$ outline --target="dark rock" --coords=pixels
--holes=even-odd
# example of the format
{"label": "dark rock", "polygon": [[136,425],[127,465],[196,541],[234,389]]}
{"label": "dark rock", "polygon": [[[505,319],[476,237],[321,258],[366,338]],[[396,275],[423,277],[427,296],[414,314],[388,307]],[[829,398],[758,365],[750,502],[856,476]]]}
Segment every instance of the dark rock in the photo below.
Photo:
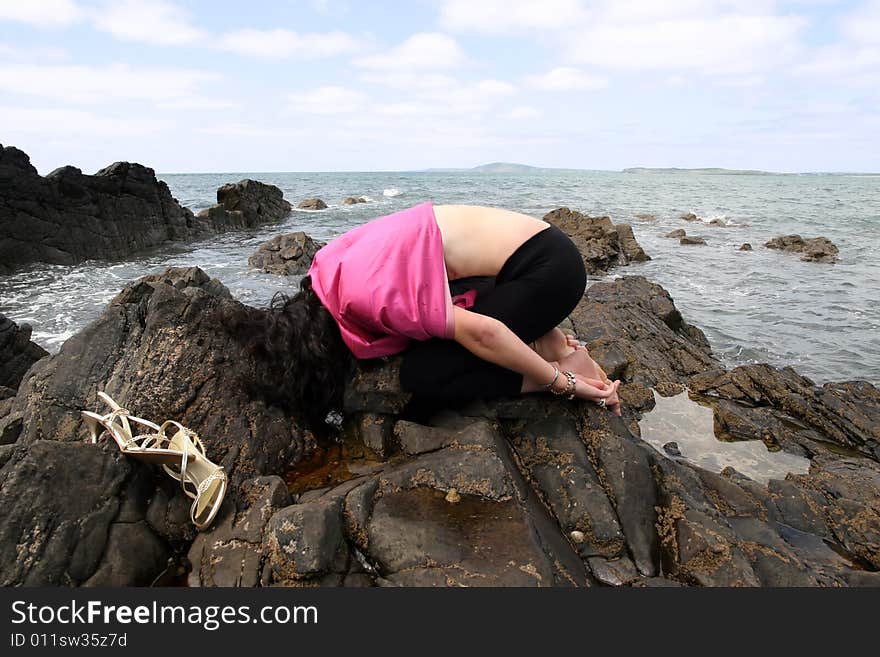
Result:
{"label": "dark rock", "polygon": [[[27,323],[20,326],[0,313],[0,386],[9,388],[13,390],[17,389],[22,378],[27,371],[35,362],[48,355],[47,351],[30,340],[32,329]],[[4,444],[1,439],[0,444]]]}
{"label": "dark rock", "polygon": [[189,579],[189,586],[242,586],[251,587],[259,585],[262,566],[262,547],[265,529],[270,519],[277,510],[289,506],[291,500],[284,480],[276,476],[267,476],[242,482],[242,508],[236,513],[227,513],[220,522],[207,531],[199,533],[189,551],[189,560],[193,566]]}
{"label": "dark rock", "polygon": [[316,210],[322,210],[328,207],[326,203],[319,198],[305,198],[297,206],[298,209]]}
{"label": "dark rock", "polygon": [[390,415],[379,413],[354,413],[347,417],[349,429],[372,451],[382,458],[388,457],[395,449],[395,438],[393,432],[395,418]]}
{"label": "dark rock", "polygon": [[728,224],[723,220],[718,218],[714,218],[708,222],[709,227],[710,226],[721,227],[728,227]]}
{"label": "dark rock", "polygon": [[[728,372],[713,370],[692,377],[688,383],[689,390],[704,396],[713,407],[718,430],[736,439],[761,439],[765,435],[771,435],[775,444],[790,448],[799,446],[811,453],[824,452],[828,443],[875,460],[880,460],[880,427],[876,420],[880,413],[880,391],[866,382],[829,383],[820,388],[788,367],[778,369],[766,364],[738,366]],[[740,403],[730,405],[726,400]]]}
{"label": "dark rock", "polygon": [[743,251],[749,251],[753,250],[752,247],[753,246],[749,243],[743,243],[739,248],[738,250]]}
{"label": "dark rock", "polygon": [[639,579],[639,574],[634,564],[629,558],[624,556],[616,559],[607,559],[603,557],[590,557],[588,561],[591,570],[596,579],[602,583],[611,586],[623,586],[634,582]]}
{"label": "dark rock", "polygon": [[831,263],[836,262],[839,251],[838,247],[826,238],[821,236],[813,238],[805,239],[798,235],[794,234],[776,237],[763,244],[767,248],[802,254],[801,260],[807,261]]}
{"label": "dark rock", "polygon": [[[590,355],[597,353],[597,362],[604,366],[598,354],[613,353],[615,357],[611,361],[615,373],[625,384],[633,382],[652,387],[663,381],[685,382],[689,376],[719,366],[712,356],[708,341],[700,330],[686,323],[667,292],[661,287],[640,276],[627,276],[611,281],[604,281],[591,285],[571,316],[578,337],[586,342]],[[621,365],[621,354],[627,365]]]}
{"label": "dark rock", "polygon": [[77,585],[86,583],[118,586],[149,585],[164,566],[169,553],[167,545],[147,528],[142,513],[138,513],[126,496],[131,465],[116,451],[89,444],[52,441],[37,441],[17,445],[11,457],[0,470],[0,504],[4,510],[0,520],[0,585]]}
{"label": "dark rock", "polygon": [[85,260],[122,258],[134,252],[171,240],[191,239],[211,233],[211,227],[196,217],[173,198],[166,184],[156,179],[153,170],[138,164],[117,162],[92,175],[84,175],[75,167],[63,167],[42,178],[30,164],[26,154],[16,148],[0,146],[0,271],[9,271],[35,261],[62,264],[74,264]]}
{"label": "dark rock", "polygon": [[689,213],[684,213],[680,214],[680,218],[684,220],[689,222],[700,221],[700,219],[697,215],[692,212],[687,212]]}
{"label": "dark rock", "polygon": [[[14,399],[0,423],[0,432],[19,422],[18,445],[48,444],[101,451],[92,445],[77,445],[86,433],[79,416],[80,409],[100,409],[94,391],[103,390],[138,416],[160,421],[172,417],[197,432],[206,445],[208,457],[224,466],[230,478],[228,497],[231,507],[221,509],[218,524],[233,508],[245,506],[243,481],[262,474],[281,473],[287,464],[299,458],[305,442],[297,421],[253,398],[243,382],[254,379],[254,361],[212,316],[212,311],[235,302],[226,288],[197,269],[170,269],[163,274],[149,275],[129,285],[111,301],[103,315],[65,343],[58,353],[36,362]],[[179,543],[191,541],[195,533],[188,519],[189,501],[176,486],[169,487],[178,502],[154,491],[153,477],[159,477],[164,487],[170,480],[159,470],[134,460],[125,461],[135,475],[147,477],[148,485],[139,498],[156,497],[148,512],[151,530],[163,540]],[[64,475],[81,478],[84,473],[107,465],[77,465],[71,460]],[[39,516],[20,519],[30,527],[20,529],[21,535],[42,531],[40,523],[48,523]],[[113,575],[146,584],[137,573]],[[106,488],[113,504],[120,504],[113,487]],[[78,491],[78,484],[71,483],[61,488]],[[87,577],[71,577],[71,582],[84,581]],[[120,539],[135,534],[120,532]],[[96,581],[107,582],[103,574]]]}
{"label": "dark rock", "polygon": [[228,183],[217,189],[217,205],[201,210],[198,215],[199,219],[210,224],[215,232],[224,232],[230,230],[255,227],[265,224],[279,221],[287,217],[291,209],[291,204],[283,198],[283,193],[278,187],[250,179],[244,179],[236,183]]}
{"label": "dark rock", "polygon": [[686,231],[683,229],[676,229],[670,232],[663,236],[669,238],[681,238],[686,235]]}
{"label": "dark rock", "polygon": [[517,456],[519,465],[544,502],[551,510],[563,533],[578,531],[584,535],[577,548],[583,557],[601,556],[615,558],[625,553],[625,541],[615,511],[589,458],[576,422],[573,418],[557,417],[543,420],[519,421],[508,426],[506,432]]}
{"label": "dark rock", "polygon": [[265,533],[263,549],[266,561],[263,578],[263,583],[285,583],[331,573],[338,564],[338,553],[343,546],[341,499],[337,498],[288,506],[276,512],[269,521]]}
{"label": "dark rock", "polygon": [[625,265],[630,262],[650,259],[635,241],[631,227],[624,225],[615,226],[608,217],[591,217],[564,207],[551,211],[542,218],[559,228],[569,236],[581,252],[588,273],[593,274],[605,272],[614,266]]}
{"label": "dark rock", "polygon": [[281,275],[304,275],[310,267],[315,254],[326,243],[314,240],[302,231],[278,235],[259,246],[257,250],[249,257],[248,264],[269,273]]}
{"label": "dark rock", "polygon": [[603,430],[601,426],[591,428],[589,439],[596,458],[597,472],[617,513],[632,558],[639,572],[646,576],[656,576],[659,571],[659,540],[655,527],[656,491],[651,467],[653,454],[651,449],[639,440],[629,436],[618,421],[618,431]]}
{"label": "dark rock", "polygon": [[616,224],[615,227],[618,234],[619,243],[623,253],[626,257],[626,262],[620,264],[627,264],[627,262],[639,262],[651,260],[650,256],[647,255],[636,240],[631,226],[627,224]]}
{"label": "dark rock", "polygon": [[682,456],[679,446],[675,441],[671,441],[663,444],[663,450],[671,457],[676,458]]}
{"label": "dark rock", "polygon": [[696,236],[686,236],[681,237],[679,241],[681,245],[705,245],[706,243],[704,238]]}
{"label": "dark rock", "polygon": [[[367,199],[362,196],[356,197],[349,196],[344,199],[342,203],[345,205],[351,205],[363,203],[367,203]],[[320,207],[316,209],[321,209]]]}

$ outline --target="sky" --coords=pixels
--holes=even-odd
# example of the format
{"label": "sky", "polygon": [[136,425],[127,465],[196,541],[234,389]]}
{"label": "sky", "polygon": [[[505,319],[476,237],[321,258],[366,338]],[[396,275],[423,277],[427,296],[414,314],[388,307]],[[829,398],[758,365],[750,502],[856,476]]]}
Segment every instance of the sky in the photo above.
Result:
{"label": "sky", "polygon": [[552,167],[616,170],[633,166],[746,168],[774,171],[880,171],[880,0],[839,1],[707,0],[307,0],[300,1],[92,0],[0,0],[0,143],[22,147],[42,174],[69,163],[90,173],[117,160],[137,161],[161,172],[377,171],[474,166],[496,160]]}

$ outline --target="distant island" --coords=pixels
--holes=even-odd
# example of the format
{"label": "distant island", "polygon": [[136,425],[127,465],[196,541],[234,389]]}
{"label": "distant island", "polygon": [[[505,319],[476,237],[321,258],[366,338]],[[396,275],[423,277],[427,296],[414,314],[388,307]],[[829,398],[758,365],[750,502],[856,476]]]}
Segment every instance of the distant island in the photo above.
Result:
{"label": "distant island", "polygon": [[437,173],[438,172],[462,172],[466,171],[471,172],[499,174],[514,173],[512,174],[525,173],[560,172],[567,171],[581,171],[581,169],[551,168],[534,166],[516,163],[502,162],[494,162],[468,168],[431,168],[423,170],[425,172]]}
{"label": "distant island", "polygon": [[646,173],[650,174],[657,173],[692,174],[713,175],[785,175],[777,173],[758,170],[749,170],[731,169],[711,167],[709,168],[678,168],[674,167],[668,168],[638,167],[629,168],[623,169],[623,173],[641,174]]}
{"label": "distant island", "polygon": [[[797,176],[826,175],[873,176],[879,174],[869,173],[843,172],[802,172],[794,173],[772,172],[760,170],[729,169],[716,167],[697,168],[659,167],[634,167],[622,169],[622,173],[633,174],[673,174],[696,175],[722,175]],[[466,172],[496,174],[532,174],[597,171],[616,172],[607,170],[542,167],[510,162],[493,162],[473,167],[449,168],[431,168],[415,171],[419,173],[459,173]]]}

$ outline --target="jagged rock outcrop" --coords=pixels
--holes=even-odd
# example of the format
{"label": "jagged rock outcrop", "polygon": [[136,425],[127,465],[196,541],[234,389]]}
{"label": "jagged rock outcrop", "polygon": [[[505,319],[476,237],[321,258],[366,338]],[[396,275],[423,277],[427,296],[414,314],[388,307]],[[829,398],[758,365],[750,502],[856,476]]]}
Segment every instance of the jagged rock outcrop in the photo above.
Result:
{"label": "jagged rock outcrop", "polygon": [[283,198],[283,193],[278,187],[250,179],[244,179],[236,183],[228,183],[217,189],[217,204],[199,211],[198,217],[211,225],[216,232],[245,228],[252,228],[267,223],[279,221],[287,217],[292,207],[290,203]]}
{"label": "jagged rock outcrop", "polygon": [[826,238],[821,236],[805,239],[798,235],[794,234],[774,237],[763,245],[767,248],[802,254],[801,260],[806,261],[832,263],[836,262],[839,251],[838,247]]}
{"label": "jagged rock outcrop", "polygon": [[[638,388],[640,397],[652,387],[684,384],[691,375],[718,367],[718,363],[712,356],[709,343],[702,331],[686,322],[665,289],[641,276],[626,276],[615,280],[598,282],[587,288],[585,296],[570,316],[575,334],[585,342],[591,355],[612,379],[619,378],[623,382],[620,395],[633,395]],[[639,407],[632,398],[630,403]]]}
{"label": "jagged rock outcrop", "polygon": [[342,203],[345,205],[351,205],[365,203],[368,201],[365,197],[361,196],[357,197],[349,196],[343,199]]}
{"label": "jagged rock outcrop", "polygon": [[686,236],[686,231],[683,229],[674,229],[663,236],[666,238],[680,238]]}
{"label": "jagged rock outcrop", "polygon": [[195,215],[173,198],[165,182],[157,179],[153,170],[136,163],[116,162],[92,175],[86,175],[73,166],[64,166],[43,177],[38,174],[25,153],[14,147],[0,145],[0,274],[33,262],[73,264],[86,260],[123,258],[138,251],[172,240],[189,240],[231,230],[251,227],[285,218],[291,207],[277,187],[250,180],[223,186],[217,190],[218,204]]}
{"label": "jagged rock outcrop", "polygon": [[543,219],[559,228],[569,236],[581,252],[588,273],[593,274],[607,272],[611,267],[624,265],[634,261],[645,261],[650,259],[635,240],[631,226],[624,224],[613,224],[609,217],[591,217],[564,207],[548,212]]}
{"label": "jagged rock outcrop", "polygon": [[[36,362],[14,398],[1,408],[0,433],[15,442],[0,475],[0,497],[10,506],[18,499],[17,510],[0,517],[0,552],[14,556],[24,537],[40,534],[45,554],[74,555],[79,548],[89,552],[73,565],[63,560],[46,576],[39,557],[29,566],[2,564],[0,578],[5,583],[80,583],[147,584],[160,574],[173,547],[191,542],[196,534],[189,520],[189,502],[178,485],[156,468],[120,456],[115,444],[100,446],[82,443],[87,434],[78,414],[81,409],[107,411],[95,396],[102,389],[136,415],[157,421],[175,419],[199,433],[213,462],[223,465],[231,478],[228,496],[218,521],[245,503],[243,482],[257,476],[279,473],[302,455],[307,438],[296,421],[258,399],[240,382],[253,379],[254,362],[211,314],[225,304],[238,304],[223,285],[197,268],[172,268],[162,274],[145,276],[118,293],[98,319],[64,343],[58,353]],[[32,509],[31,489],[40,486],[51,493],[55,500],[43,510]],[[88,493],[73,482],[95,477],[115,483]],[[100,522],[82,511],[80,503],[100,511]],[[142,558],[140,552],[148,548],[151,556]],[[76,548],[87,536],[89,544]],[[60,495],[59,490],[77,493]]]}
{"label": "jagged rock outcrop", "polygon": [[301,201],[297,206],[298,209],[315,210],[322,210],[328,207],[326,203],[322,199],[318,198],[306,198]]}
{"label": "jagged rock outcrop", "polygon": [[[11,395],[1,392],[4,388],[9,390],[13,394],[27,370],[38,360],[48,355],[47,351],[30,340],[33,328],[28,324],[18,325],[0,313],[0,400]],[[0,444],[3,444],[2,438]]]}
{"label": "jagged rock outcrop", "polygon": [[154,246],[168,240],[183,240],[206,234],[210,229],[173,198],[166,184],[156,178],[152,169],[133,163],[117,162],[89,176],[72,166],[61,167],[43,177],[39,175],[24,152],[12,146],[0,147],[0,272],[9,271],[35,261],[59,264],[74,264],[85,260],[121,258],[139,250]]}
{"label": "jagged rock outcrop", "polygon": [[324,246],[324,242],[314,240],[301,230],[297,232],[278,235],[259,246],[257,250],[249,257],[248,264],[269,273],[281,275],[301,275],[306,273],[311,265],[312,260],[317,251]]}

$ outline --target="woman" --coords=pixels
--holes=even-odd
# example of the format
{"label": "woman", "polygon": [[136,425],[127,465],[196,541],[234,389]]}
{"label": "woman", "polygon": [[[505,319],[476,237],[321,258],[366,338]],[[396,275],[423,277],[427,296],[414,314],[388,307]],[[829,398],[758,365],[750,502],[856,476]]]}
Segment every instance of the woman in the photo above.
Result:
{"label": "woman", "polygon": [[368,222],[341,235],[318,252],[295,297],[277,296],[264,316],[253,315],[236,326],[248,325],[268,366],[265,384],[276,402],[305,412],[313,426],[323,421],[328,411],[338,406],[353,359],[379,358],[402,352],[401,387],[419,397],[450,400],[505,396],[542,391],[593,401],[619,414],[618,381],[611,382],[582,346],[556,328],[583,296],[587,278],[580,252],[563,232],[545,221],[503,209],[464,205],[437,205],[427,202]]}

